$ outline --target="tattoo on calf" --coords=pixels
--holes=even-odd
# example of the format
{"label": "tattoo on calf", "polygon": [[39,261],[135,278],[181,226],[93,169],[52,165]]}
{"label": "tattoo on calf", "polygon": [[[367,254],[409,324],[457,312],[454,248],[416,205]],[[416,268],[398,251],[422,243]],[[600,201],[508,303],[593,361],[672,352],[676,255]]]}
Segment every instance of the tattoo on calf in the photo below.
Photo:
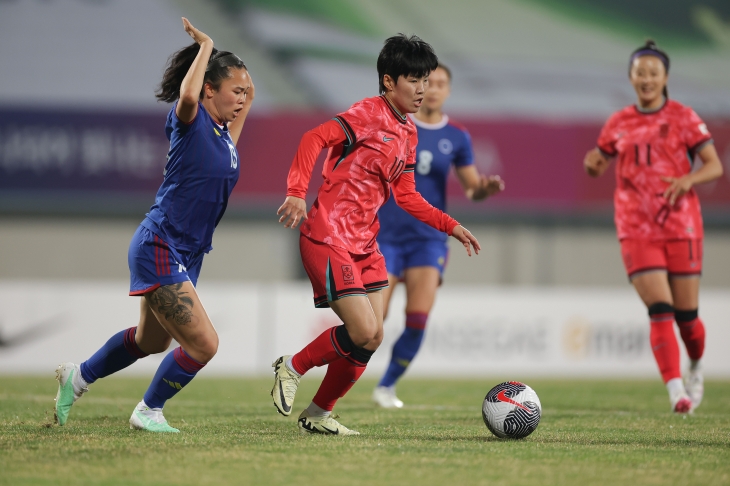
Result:
{"label": "tattoo on calf", "polygon": [[189,324],[192,320],[193,300],[187,296],[187,292],[181,290],[183,283],[160,287],[153,292],[147,295],[148,303],[169,321],[177,325],[182,326]]}

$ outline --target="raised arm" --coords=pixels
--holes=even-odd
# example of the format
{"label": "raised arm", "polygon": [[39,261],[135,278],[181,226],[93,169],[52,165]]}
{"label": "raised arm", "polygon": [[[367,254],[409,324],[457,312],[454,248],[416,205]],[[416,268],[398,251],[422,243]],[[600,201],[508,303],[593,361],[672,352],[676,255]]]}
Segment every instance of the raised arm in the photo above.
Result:
{"label": "raised arm", "polygon": [[290,169],[287,180],[287,195],[284,202],[277,212],[280,217],[279,222],[288,228],[295,228],[301,220],[306,219],[306,203],[305,199],[314,166],[319,155],[324,148],[345,142],[347,138],[340,124],[333,120],[329,121],[305,133],[302,138]]}
{"label": "raised arm", "polygon": [[193,121],[197,113],[199,98],[204,82],[205,71],[213,49],[213,42],[211,38],[194,27],[184,16],[182,19],[185,31],[192,37],[194,41],[200,45],[200,49],[192,64],[182,82],[180,88],[180,97],[176,109],[176,115],[183,123],[189,123]]}
{"label": "raised arm", "polygon": [[237,144],[241,132],[255,96],[255,89],[253,81],[249,73],[247,73],[248,79],[250,83],[248,89],[244,91],[245,98],[243,107],[235,120],[229,123],[228,126],[229,133],[234,143]]}

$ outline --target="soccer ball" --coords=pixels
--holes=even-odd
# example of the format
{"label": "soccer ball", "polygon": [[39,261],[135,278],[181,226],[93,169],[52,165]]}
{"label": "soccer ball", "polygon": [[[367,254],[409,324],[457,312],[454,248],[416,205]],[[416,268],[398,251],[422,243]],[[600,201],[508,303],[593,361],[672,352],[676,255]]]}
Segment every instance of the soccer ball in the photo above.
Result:
{"label": "soccer ball", "polygon": [[533,389],[523,383],[511,381],[499,384],[490,390],[485,397],[482,408],[482,416],[487,427],[496,436],[502,438],[512,438],[517,439],[527,437],[537,428],[541,417],[541,406],[539,398]]}

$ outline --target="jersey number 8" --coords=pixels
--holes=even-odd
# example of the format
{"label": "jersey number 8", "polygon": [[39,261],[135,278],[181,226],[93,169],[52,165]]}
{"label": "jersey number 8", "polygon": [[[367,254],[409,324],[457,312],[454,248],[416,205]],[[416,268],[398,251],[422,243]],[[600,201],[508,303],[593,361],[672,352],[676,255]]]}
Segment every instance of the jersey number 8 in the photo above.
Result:
{"label": "jersey number 8", "polygon": [[427,150],[423,150],[418,153],[418,161],[416,167],[417,172],[422,175],[428,175],[430,172],[433,159],[433,154]]}

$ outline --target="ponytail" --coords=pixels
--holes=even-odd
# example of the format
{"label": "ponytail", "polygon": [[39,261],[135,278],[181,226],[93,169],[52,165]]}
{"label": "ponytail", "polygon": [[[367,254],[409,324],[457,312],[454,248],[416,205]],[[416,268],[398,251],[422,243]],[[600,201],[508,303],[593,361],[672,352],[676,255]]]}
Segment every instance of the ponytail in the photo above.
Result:
{"label": "ponytail", "polygon": [[[168,59],[163,78],[156,93],[156,99],[169,103],[176,101],[180,95],[180,88],[183,80],[187,74],[200,50],[199,44],[194,43],[172,54]],[[230,77],[229,68],[246,69],[245,63],[236,55],[226,51],[220,51],[213,48],[205,73],[204,82],[212,85],[215,90],[219,89],[222,79]]]}

